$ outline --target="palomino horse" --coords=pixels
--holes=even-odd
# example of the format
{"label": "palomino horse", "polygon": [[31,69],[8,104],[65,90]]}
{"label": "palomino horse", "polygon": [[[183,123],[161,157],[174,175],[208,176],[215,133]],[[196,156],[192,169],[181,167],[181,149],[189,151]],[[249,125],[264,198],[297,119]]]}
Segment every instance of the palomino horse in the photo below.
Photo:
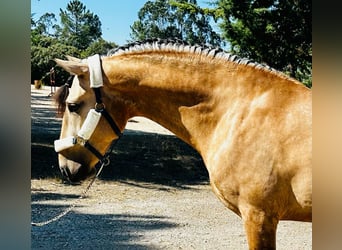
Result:
{"label": "palomino horse", "polygon": [[300,83],[266,66],[233,56],[216,49],[185,45],[178,42],[153,40],[142,43],[135,43],[116,49],[103,58],[96,55],[84,60],[69,57],[67,61],[56,59],[56,63],[75,76],[66,101],[62,125],[60,139],[55,142],[55,148],[58,153],[61,171],[72,181],[80,180],[92,175],[96,164],[105,155],[111,142],[119,137],[130,117],[137,116],[144,116],[164,126],[199,152],[203,159],[209,174],[212,189],[219,199],[230,209],[242,218],[248,239],[249,249],[275,249],[277,223],[281,220],[312,221],[312,114],[311,91]]}

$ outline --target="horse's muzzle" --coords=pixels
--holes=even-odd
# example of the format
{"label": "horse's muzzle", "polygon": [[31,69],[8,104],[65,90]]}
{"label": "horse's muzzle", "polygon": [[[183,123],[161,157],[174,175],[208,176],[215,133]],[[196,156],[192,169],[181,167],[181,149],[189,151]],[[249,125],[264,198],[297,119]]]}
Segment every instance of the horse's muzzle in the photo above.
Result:
{"label": "horse's muzzle", "polygon": [[66,161],[69,163],[67,164],[60,165],[60,169],[62,176],[70,182],[73,183],[77,183],[86,179],[91,176],[92,176],[94,171],[92,171],[88,168],[76,162],[70,161]]}

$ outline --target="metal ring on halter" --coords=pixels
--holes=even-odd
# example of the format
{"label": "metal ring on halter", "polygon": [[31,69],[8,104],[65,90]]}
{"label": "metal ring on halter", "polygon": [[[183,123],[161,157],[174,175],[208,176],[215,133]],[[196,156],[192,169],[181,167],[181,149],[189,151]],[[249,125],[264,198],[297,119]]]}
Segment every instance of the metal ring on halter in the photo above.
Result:
{"label": "metal ring on halter", "polygon": [[106,157],[101,161],[104,166],[108,166],[110,164],[110,160],[109,155]]}
{"label": "metal ring on halter", "polygon": [[98,112],[102,112],[105,108],[105,104],[103,103],[96,103],[95,106],[95,110]]}

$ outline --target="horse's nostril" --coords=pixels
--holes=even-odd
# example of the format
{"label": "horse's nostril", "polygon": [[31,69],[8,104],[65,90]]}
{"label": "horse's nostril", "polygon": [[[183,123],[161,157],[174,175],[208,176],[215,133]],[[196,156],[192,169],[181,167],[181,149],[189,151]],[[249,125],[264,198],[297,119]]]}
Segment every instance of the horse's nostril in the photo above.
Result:
{"label": "horse's nostril", "polygon": [[68,168],[66,167],[60,167],[60,170],[62,174],[62,176],[68,178],[66,179],[70,179],[70,172]]}
{"label": "horse's nostril", "polygon": [[75,172],[71,171],[74,170],[71,168],[70,170],[70,166],[66,165],[60,166],[60,170],[63,178],[64,180],[65,181],[71,184],[75,184],[76,185],[81,183],[79,182],[83,179],[86,179],[82,176],[84,175],[80,164],[74,164],[76,165],[71,167],[77,167]]}
{"label": "horse's nostril", "polygon": [[90,177],[91,171],[92,170],[89,166],[85,165],[82,165],[82,164],[71,160],[61,161],[61,159],[64,160],[61,157],[59,168],[62,176],[64,180],[73,183],[79,183],[79,182],[84,180],[89,177]]}

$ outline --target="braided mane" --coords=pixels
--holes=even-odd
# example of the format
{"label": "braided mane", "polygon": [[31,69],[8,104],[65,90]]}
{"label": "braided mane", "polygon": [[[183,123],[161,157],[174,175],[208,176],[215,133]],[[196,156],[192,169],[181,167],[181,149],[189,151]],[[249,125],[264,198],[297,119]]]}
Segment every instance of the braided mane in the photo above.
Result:
{"label": "braided mane", "polygon": [[107,56],[129,55],[131,53],[141,52],[148,51],[166,51],[183,52],[187,52],[209,57],[228,61],[243,65],[249,65],[255,68],[264,70],[269,71],[283,75],[287,77],[286,75],[276,70],[265,64],[258,63],[251,60],[247,58],[243,58],[236,55],[225,52],[220,48],[202,44],[203,45],[197,45],[199,44],[192,45],[184,41],[177,39],[149,39],[142,41],[136,41],[116,48],[108,51]]}

